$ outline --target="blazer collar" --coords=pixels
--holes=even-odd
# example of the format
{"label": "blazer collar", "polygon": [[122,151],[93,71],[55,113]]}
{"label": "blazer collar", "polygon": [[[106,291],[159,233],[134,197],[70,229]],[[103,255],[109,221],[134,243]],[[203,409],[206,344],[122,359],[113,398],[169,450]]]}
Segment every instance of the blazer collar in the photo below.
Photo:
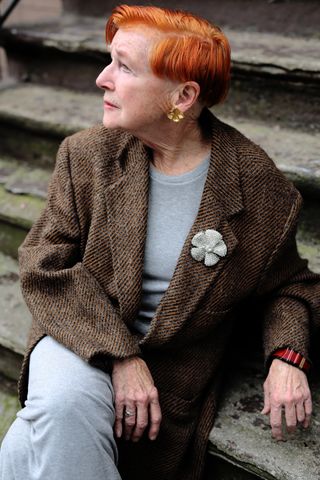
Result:
{"label": "blazer collar", "polygon": [[[157,309],[148,333],[141,342],[150,345],[168,342],[179,330],[190,314],[196,308],[212,282],[216,281],[238,243],[227,221],[230,217],[240,212],[243,208],[238,159],[235,145],[232,139],[232,129],[221,122],[206,109],[200,119],[210,128],[212,141],[210,165],[197,217],[186,239],[170,284]],[[110,183],[110,170],[108,184],[105,190],[109,234],[114,262],[115,279],[117,284],[121,317],[129,326],[136,317],[141,297],[144,250],[147,227],[149,175],[149,165],[152,152],[133,136],[125,135],[121,144],[117,148],[117,161],[113,165]],[[227,255],[218,262],[216,266],[207,267],[201,262],[196,261],[190,256],[191,240],[195,234],[205,229],[215,229],[221,233],[228,249]]]}

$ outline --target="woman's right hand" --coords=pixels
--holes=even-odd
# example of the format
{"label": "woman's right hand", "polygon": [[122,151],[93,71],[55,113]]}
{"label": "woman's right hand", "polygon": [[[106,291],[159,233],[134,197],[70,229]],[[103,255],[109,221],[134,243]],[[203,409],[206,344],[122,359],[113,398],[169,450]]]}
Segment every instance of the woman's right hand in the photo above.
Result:
{"label": "woman's right hand", "polygon": [[[148,435],[150,440],[155,440],[159,432],[162,417],[157,388],[155,386],[150,372],[145,362],[138,356],[125,359],[113,361],[112,381],[115,394],[115,412],[116,416],[115,425],[115,434],[119,438],[123,435],[126,440],[131,440],[136,442],[140,439],[149,424],[149,430]],[[133,414],[129,416],[124,415],[126,411]]]}

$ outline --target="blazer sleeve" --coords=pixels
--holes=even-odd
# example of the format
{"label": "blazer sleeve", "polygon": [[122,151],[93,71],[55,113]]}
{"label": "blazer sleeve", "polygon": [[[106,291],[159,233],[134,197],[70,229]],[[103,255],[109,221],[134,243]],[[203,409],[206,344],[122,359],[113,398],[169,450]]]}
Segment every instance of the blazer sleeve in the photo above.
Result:
{"label": "blazer sleeve", "polygon": [[130,332],[102,288],[94,277],[82,264],[80,249],[81,238],[79,222],[75,205],[68,153],[68,138],[62,142],[58,152],[56,165],[49,185],[47,203],[38,220],[33,226],[19,250],[20,276],[22,293],[35,322],[45,332],[87,361],[94,361],[93,357],[123,358],[139,354],[140,350],[137,340]]}
{"label": "blazer sleeve", "polygon": [[308,358],[309,354],[310,336],[314,328],[320,324],[320,275],[311,272],[307,267],[307,261],[300,258],[297,249],[295,237],[299,212],[301,205],[301,196],[295,189],[294,201],[276,246],[270,256],[259,283],[258,291],[263,307],[263,338],[265,358],[268,366],[270,359],[270,355],[279,348],[288,347],[295,350]]}

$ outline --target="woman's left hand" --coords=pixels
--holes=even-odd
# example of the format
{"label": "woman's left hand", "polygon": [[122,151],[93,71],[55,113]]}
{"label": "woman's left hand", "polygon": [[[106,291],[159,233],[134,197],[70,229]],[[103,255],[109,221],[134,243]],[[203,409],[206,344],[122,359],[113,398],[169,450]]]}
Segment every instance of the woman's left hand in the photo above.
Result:
{"label": "woman's left hand", "polygon": [[312,409],[312,400],[307,378],[303,371],[280,360],[274,359],[270,367],[269,373],[264,384],[264,407],[261,413],[263,414],[270,415],[270,423],[272,430],[272,436],[277,440],[284,440],[282,428],[282,412],[284,408],[285,418],[288,432],[291,433],[295,431],[298,423],[302,424],[306,429],[310,424]]}

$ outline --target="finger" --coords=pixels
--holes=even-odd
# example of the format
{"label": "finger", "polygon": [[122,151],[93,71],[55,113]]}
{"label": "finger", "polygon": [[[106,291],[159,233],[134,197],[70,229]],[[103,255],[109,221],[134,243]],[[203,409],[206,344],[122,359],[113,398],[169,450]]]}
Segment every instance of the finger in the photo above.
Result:
{"label": "finger", "polygon": [[301,423],[305,423],[304,422],[306,418],[305,407],[303,402],[299,402],[296,406],[296,412],[297,422]]}
{"label": "finger", "polygon": [[277,440],[283,440],[282,425],[282,409],[281,405],[272,405],[270,411],[270,423],[272,431],[272,437],[276,439]]}
{"label": "finger", "polygon": [[147,427],[149,418],[148,409],[146,405],[142,404],[138,404],[137,407],[137,414],[135,428],[133,429],[131,438],[133,442],[137,442],[141,438],[146,427]]}
{"label": "finger", "polygon": [[[124,438],[128,441],[131,437],[132,432],[136,424],[136,406],[132,403],[127,403],[127,404],[124,409],[123,419],[125,420],[123,421],[124,427]],[[133,414],[131,415],[126,415],[125,412],[129,412]]]}
{"label": "finger", "polygon": [[122,436],[122,432],[123,430],[122,425],[123,419],[124,405],[122,401],[117,401],[116,399],[115,404],[115,421],[114,428],[116,436],[119,438]]}
{"label": "finger", "polygon": [[297,422],[296,407],[292,401],[285,406],[285,416],[287,428],[288,433],[293,433],[296,429]]}
{"label": "finger", "polygon": [[150,440],[154,440],[157,438],[160,428],[162,417],[161,409],[158,400],[154,400],[150,403],[149,407],[150,411],[150,421],[149,438]]}
{"label": "finger", "polygon": [[304,403],[305,413],[305,420],[303,424],[304,429],[309,427],[311,422],[312,408],[312,402],[311,397],[310,395]]}
{"label": "finger", "polygon": [[267,384],[265,381],[264,388],[264,406],[261,412],[261,414],[262,414],[266,415],[270,413],[270,402],[269,389]]}

